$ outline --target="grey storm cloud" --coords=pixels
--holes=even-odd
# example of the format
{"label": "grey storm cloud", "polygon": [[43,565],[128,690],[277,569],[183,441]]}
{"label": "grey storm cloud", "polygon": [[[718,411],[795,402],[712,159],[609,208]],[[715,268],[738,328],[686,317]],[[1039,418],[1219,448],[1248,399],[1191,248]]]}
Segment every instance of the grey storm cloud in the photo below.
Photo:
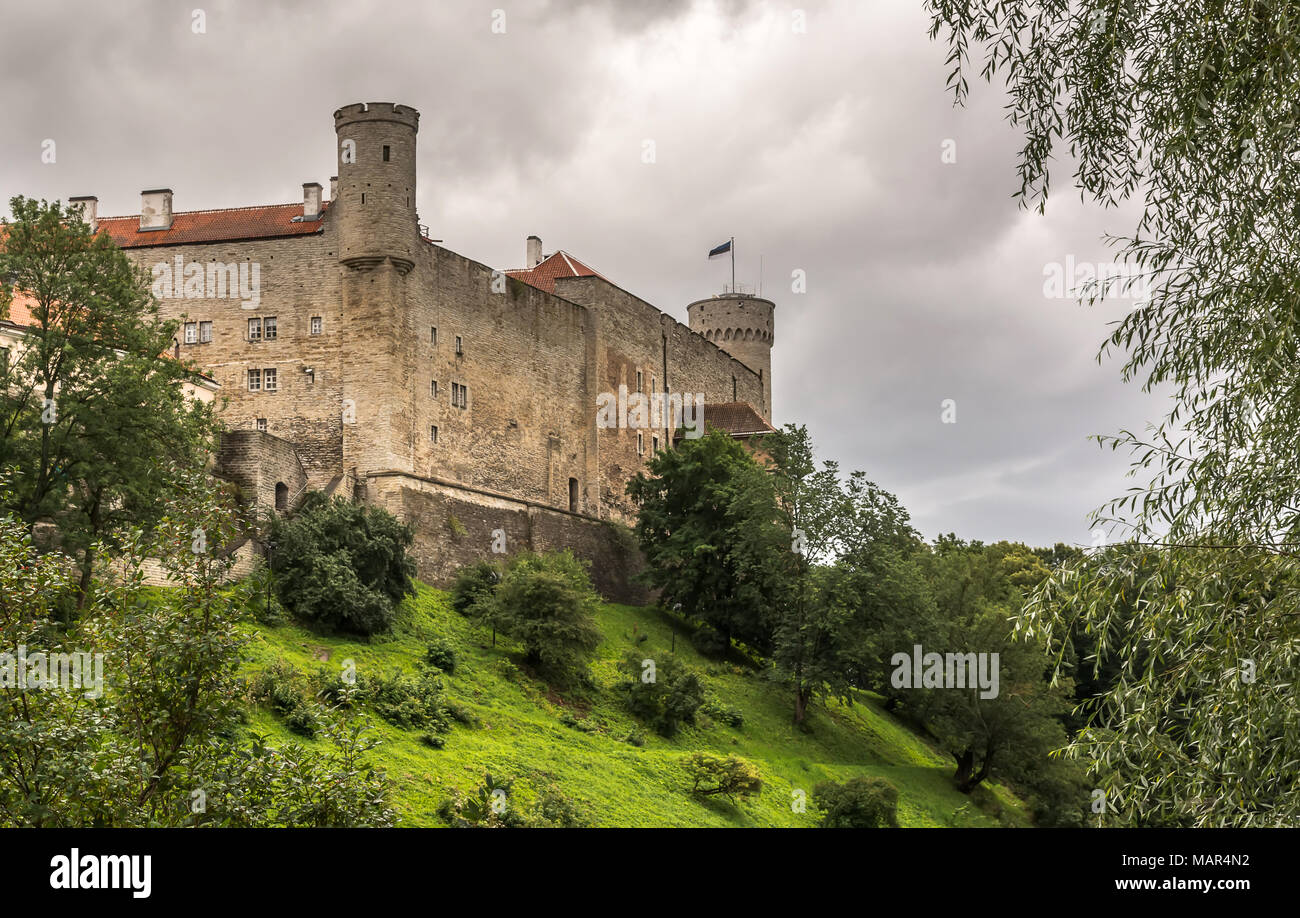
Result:
{"label": "grey storm cloud", "polygon": [[[578,255],[613,280],[685,322],[685,304],[720,290],[730,267],[704,257],[712,245],[736,237],[738,282],[758,286],[778,304],[773,364],[775,421],[808,424],[820,453],[898,493],[926,537],[953,530],[969,538],[1088,543],[1087,511],[1126,488],[1124,459],[1089,442],[1088,435],[1140,427],[1165,406],[1121,382],[1116,361],[1096,362],[1097,348],[1125,303],[1089,308],[1043,295],[1044,266],[1062,260],[1111,261],[1101,234],[1126,232],[1135,222],[1131,207],[1104,212],[1060,192],[1042,217],[1013,202],[1018,136],[1005,124],[1001,90],[978,87],[968,108],[955,108],[945,87],[944,46],[929,40],[921,2],[596,2],[131,2],[91,5],[0,1],[0,74],[7,121],[0,139],[0,194],[63,199],[76,194],[98,194],[101,214],[135,213],[141,188],[171,186],[178,211],[295,200],[304,181],[326,182],[334,168],[333,110],[353,101],[398,100],[421,110],[418,202],[422,222],[452,249],[499,268],[519,267],[528,233]],[[45,140],[57,143],[56,163],[40,161]],[[955,402],[957,423],[941,423],[942,404]],[[796,271],[806,277],[806,293],[791,290]],[[204,32],[192,28],[195,9],[203,10]]]}

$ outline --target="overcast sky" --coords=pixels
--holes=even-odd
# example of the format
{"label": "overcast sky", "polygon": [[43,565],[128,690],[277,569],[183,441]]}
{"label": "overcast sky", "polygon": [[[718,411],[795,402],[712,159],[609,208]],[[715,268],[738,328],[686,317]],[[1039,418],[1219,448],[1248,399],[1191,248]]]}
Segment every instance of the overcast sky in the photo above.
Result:
{"label": "overcast sky", "polygon": [[[1045,217],[1018,209],[1013,199],[1018,137],[1003,121],[1001,89],[981,86],[968,109],[955,109],[945,88],[944,45],[929,40],[921,0],[846,0],[796,3],[492,0],[488,2],[120,2],[97,4],[0,0],[0,91],[6,116],[0,140],[0,210],[14,193],[50,199],[93,193],[104,216],[138,213],[142,188],[171,187],[177,211],[300,201],[302,182],[328,183],[335,161],[332,111],[355,101],[398,101],[419,109],[419,217],[447,247],[497,268],[521,267],[526,235],[541,235],[546,253],[561,247],[685,323],[687,302],[719,292],[731,272],[727,259],[706,260],[708,249],[735,236],[738,282],[758,285],[777,305],[773,369],[775,421],[806,423],[820,452],[898,494],[926,538],[951,530],[967,538],[1089,543],[1088,511],[1127,488],[1124,459],[1086,439],[1092,434],[1139,428],[1165,406],[1120,381],[1117,361],[1095,361],[1108,324],[1132,305],[1122,301],[1091,308],[1043,295],[1046,264],[1111,261],[1101,235],[1131,230],[1133,209],[1103,212],[1068,189],[1068,164]],[[806,272],[806,293],[791,292],[795,270]],[[955,402],[956,423],[942,423],[945,399]],[[55,163],[41,162],[45,140],[55,140]],[[646,140],[654,141],[654,163],[643,162]]]}

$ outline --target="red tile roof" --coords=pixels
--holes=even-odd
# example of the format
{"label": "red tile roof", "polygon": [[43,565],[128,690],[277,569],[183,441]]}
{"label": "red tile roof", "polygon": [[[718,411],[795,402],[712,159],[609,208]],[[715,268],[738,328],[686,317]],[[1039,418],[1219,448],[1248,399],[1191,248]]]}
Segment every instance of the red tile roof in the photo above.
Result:
{"label": "red tile roof", "polygon": [[533,268],[509,270],[505,272],[508,276],[519,280],[543,291],[554,294],[556,279],[562,277],[584,277],[593,276],[605,279],[601,274],[562,250],[549,256]]}
{"label": "red tile roof", "polygon": [[31,310],[36,304],[34,298],[22,292],[14,291],[8,312],[4,320],[24,328],[34,325]]}
{"label": "red tile roof", "polygon": [[774,433],[775,429],[759,415],[751,405],[745,402],[720,403],[716,404],[705,402],[703,409],[703,417],[705,428],[716,428],[735,438],[745,438],[756,435]]}
{"label": "red tile roof", "polygon": [[295,203],[214,210],[174,213],[172,226],[164,230],[139,231],[139,215],[123,217],[103,217],[98,220],[99,231],[107,232],[118,247],[129,248],[283,237],[315,234],[324,230],[321,220],[294,222],[293,217],[303,217],[304,207],[303,203]]}

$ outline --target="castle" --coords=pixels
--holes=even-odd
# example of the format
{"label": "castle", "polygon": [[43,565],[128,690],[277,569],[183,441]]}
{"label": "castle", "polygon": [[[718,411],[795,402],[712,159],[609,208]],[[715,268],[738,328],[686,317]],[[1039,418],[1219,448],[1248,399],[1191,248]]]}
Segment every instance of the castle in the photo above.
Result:
{"label": "castle", "polygon": [[95,197],[72,198],[87,219],[150,272],[164,317],[182,321],[174,350],[219,383],[226,433],[218,457],[218,474],[238,484],[246,501],[285,512],[310,488],[384,506],[413,527],[419,575],[443,583],[459,565],[500,550],[570,548],[592,561],[593,580],[609,594],[626,593],[625,562],[604,521],[631,521],[625,486],[655,450],[670,446],[678,425],[669,412],[623,412],[638,424],[598,424],[599,400],[679,402],[701,396],[704,422],[740,438],[771,430],[773,302],[733,291],[689,304],[689,328],[610,281],[566,251],[544,255],[540,238],[528,236],[523,268],[497,271],[440,246],[419,223],[415,207],[418,111],[397,103],[360,103],[334,112],[339,170],[324,201],[321,184],[305,183],[301,203],[175,213],[171,189],[146,190],[139,215],[99,218]]}

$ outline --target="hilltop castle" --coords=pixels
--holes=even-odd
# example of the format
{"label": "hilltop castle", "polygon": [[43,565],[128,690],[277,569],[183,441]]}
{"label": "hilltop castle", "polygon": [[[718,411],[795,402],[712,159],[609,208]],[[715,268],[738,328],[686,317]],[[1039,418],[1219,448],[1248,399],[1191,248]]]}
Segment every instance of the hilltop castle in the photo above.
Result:
{"label": "hilltop castle", "polygon": [[599,425],[596,408],[602,395],[702,396],[704,422],[740,437],[770,430],[774,303],[751,295],[726,292],[688,305],[689,328],[619,287],[565,251],[544,255],[540,238],[528,236],[523,268],[497,272],[431,241],[415,214],[418,111],[397,103],[361,103],[334,112],[339,164],[327,202],[318,183],[304,184],[301,203],[174,213],[171,189],[145,190],[139,216],[98,218],[96,197],[73,198],[90,220],[151,273],[164,316],[183,321],[174,349],[219,383],[227,428],[218,457],[219,474],[238,484],[247,501],[288,511],[308,487],[384,506],[414,527],[420,577],[443,582],[462,563],[487,556],[504,540],[507,551],[567,547],[593,561],[593,577],[606,592],[621,592],[619,548],[600,521],[631,519],[624,487],[656,449],[672,445],[673,418],[655,416],[652,426]]}

